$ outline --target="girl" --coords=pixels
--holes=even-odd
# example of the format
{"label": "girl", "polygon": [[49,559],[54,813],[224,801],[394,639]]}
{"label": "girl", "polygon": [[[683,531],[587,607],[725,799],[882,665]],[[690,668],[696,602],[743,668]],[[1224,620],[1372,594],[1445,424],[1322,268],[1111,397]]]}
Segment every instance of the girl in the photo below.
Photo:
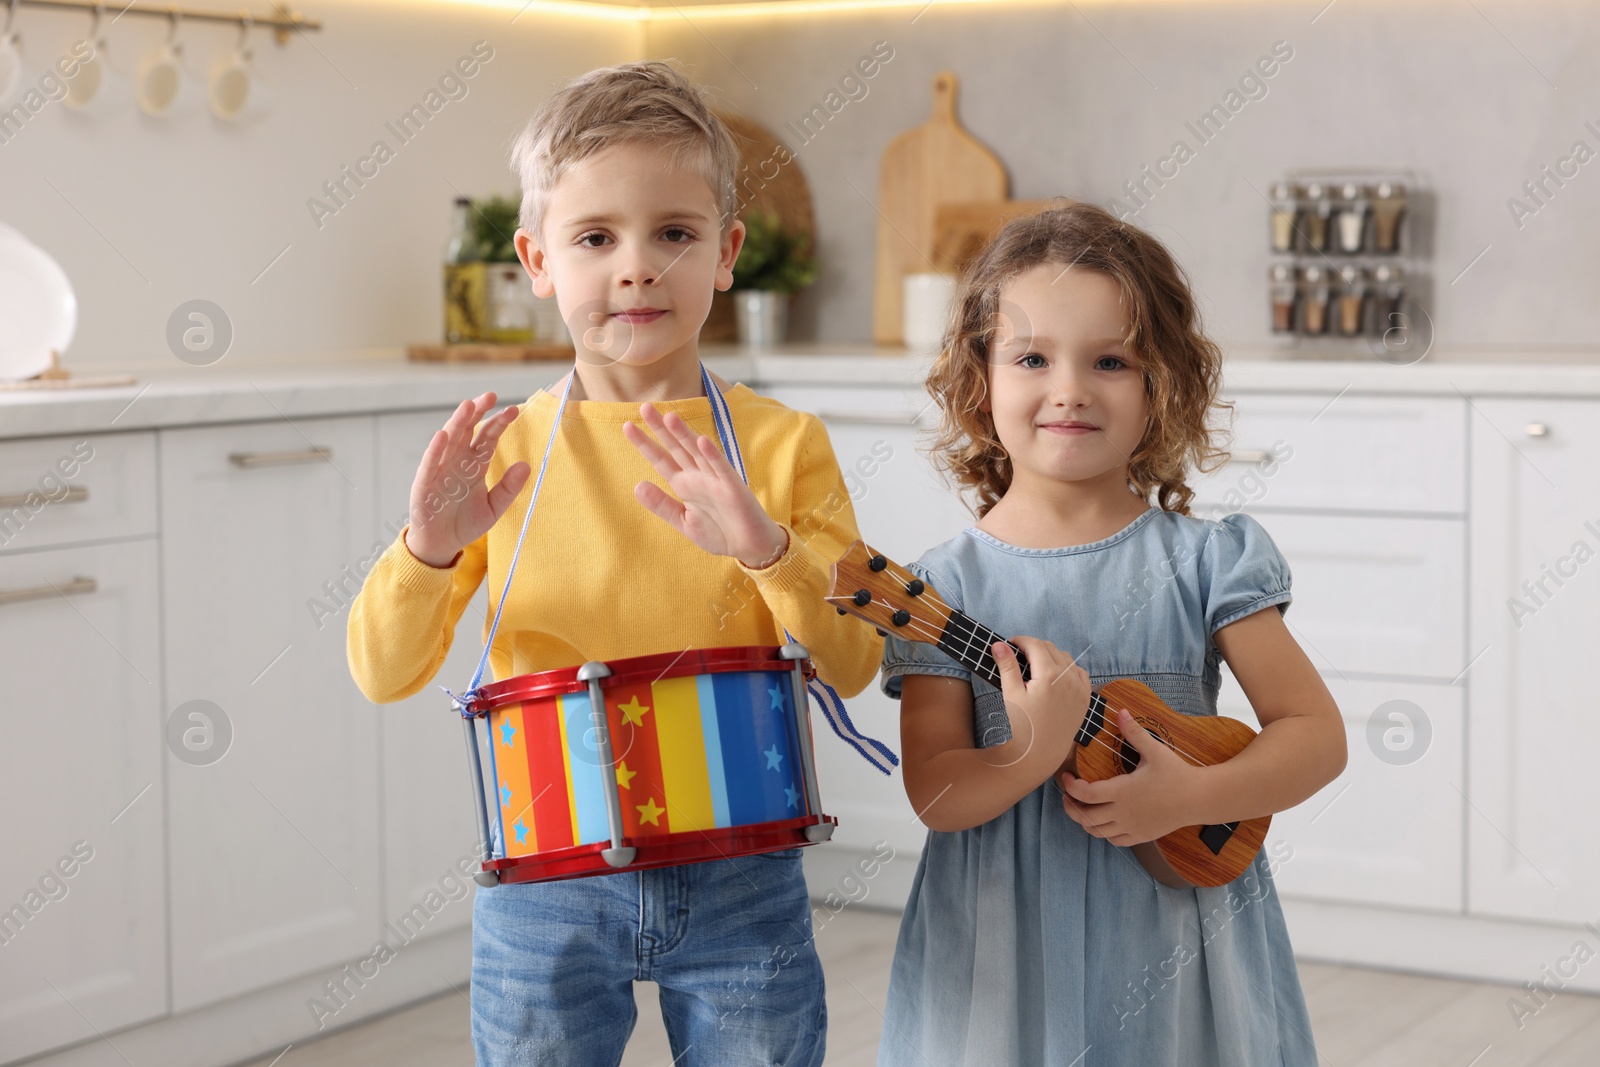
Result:
{"label": "girl", "polygon": [[[1318,1058],[1270,868],[1293,851],[1265,848],[1247,872],[1223,888],[1175,889],[1154,881],[1127,848],[1187,825],[1223,823],[1272,814],[1302,802],[1339,774],[1346,762],[1343,723],[1329,692],[1281,619],[1290,601],[1290,569],[1260,524],[1242,513],[1204,520],[1189,515],[1186,466],[1214,470],[1220,457],[1206,419],[1217,401],[1221,351],[1202,334],[1184,274],[1157,240],[1092,205],[1073,203],[1011,222],[962,275],[944,345],[927,383],[943,412],[936,461],[976,498],[977,524],[927,553],[911,568],[965,614],[1016,639],[1032,667],[1028,683],[1004,643],[993,646],[1004,686],[998,691],[931,645],[887,638],[883,691],[901,699],[904,787],[930,831],[900,928],[878,1061],[880,1067],[962,1064],[1079,1067],[1311,1067]],[[1141,679],[1179,713],[1213,715],[1224,658],[1264,724],[1257,739],[1225,765],[1194,767],[1121,714],[1117,724],[1143,756],[1133,773],[1093,784],[1076,778],[1071,757],[1092,689],[1115,678]]]}

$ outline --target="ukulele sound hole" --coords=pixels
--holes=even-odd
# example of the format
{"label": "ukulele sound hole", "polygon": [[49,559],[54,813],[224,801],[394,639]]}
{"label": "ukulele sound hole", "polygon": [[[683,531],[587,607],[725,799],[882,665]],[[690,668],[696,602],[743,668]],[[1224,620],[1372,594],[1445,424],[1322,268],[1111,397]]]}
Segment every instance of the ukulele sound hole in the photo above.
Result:
{"label": "ukulele sound hole", "polygon": [[[1133,744],[1124,738],[1118,738],[1118,753],[1123,773],[1131,773],[1138,765],[1140,761],[1140,754]],[[1153,723],[1139,720],[1141,725],[1157,740],[1170,747],[1170,743],[1159,731],[1160,727]]]}

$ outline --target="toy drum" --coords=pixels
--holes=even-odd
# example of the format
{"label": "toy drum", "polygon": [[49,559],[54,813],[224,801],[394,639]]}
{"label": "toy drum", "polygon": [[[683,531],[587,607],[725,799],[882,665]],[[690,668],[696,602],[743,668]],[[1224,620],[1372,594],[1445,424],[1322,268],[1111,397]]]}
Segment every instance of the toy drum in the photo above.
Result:
{"label": "toy drum", "polygon": [[635,657],[522,675],[481,686],[460,710],[465,720],[480,836],[486,846],[479,884],[546,881],[757,854],[828,840],[837,822],[820,811],[806,685],[812,671],[803,645],[778,646],[724,647]]}

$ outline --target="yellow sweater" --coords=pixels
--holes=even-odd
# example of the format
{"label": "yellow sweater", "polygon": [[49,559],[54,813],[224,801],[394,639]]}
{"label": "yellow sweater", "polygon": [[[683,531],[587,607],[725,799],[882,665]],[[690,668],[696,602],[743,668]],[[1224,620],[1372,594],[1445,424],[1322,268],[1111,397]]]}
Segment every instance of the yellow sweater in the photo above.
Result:
{"label": "yellow sweater", "polygon": [[[702,550],[635,500],[632,487],[641,479],[666,484],[621,432],[624,421],[639,421],[637,403],[569,400],[482,683],[582,663],[700,647],[782,644],[782,626],[807,648],[820,676],[848,697],[870,684],[880,663],[883,643],[871,628],[826,603],[831,563],[858,534],[851,502],[821,420],[737,385],[725,391],[752,490],[767,512],[790,533],[790,546],[777,562],[759,572]],[[557,396],[542,390],[531,397],[502,435],[488,469],[491,486],[519,459],[533,466],[527,485],[493,528],[463,551],[452,567],[436,568],[420,561],[406,548],[403,529],[369,572],[348,616],[348,660],[356,684],[371,701],[384,704],[412,696],[434,679],[452,644],[458,620],[486,575],[491,599],[476,645],[480,654],[504,584],[557,405]],[[708,397],[657,402],[661,412],[674,411],[698,432],[716,439]],[[458,693],[471,681],[468,676],[440,681]]]}

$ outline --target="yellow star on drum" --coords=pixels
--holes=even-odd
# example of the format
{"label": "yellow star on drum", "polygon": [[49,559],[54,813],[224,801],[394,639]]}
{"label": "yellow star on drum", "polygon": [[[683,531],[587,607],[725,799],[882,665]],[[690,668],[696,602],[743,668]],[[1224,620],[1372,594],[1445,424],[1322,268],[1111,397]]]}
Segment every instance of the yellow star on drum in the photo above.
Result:
{"label": "yellow star on drum", "polygon": [[637,726],[642,725],[643,714],[650,710],[649,706],[640,704],[636,694],[631,698],[629,703],[618,706],[618,710],[622,712],[624,721],[629,724]]}
{"label": "yellow star on drum", "polygon": [[652,796],[645,805],[637,805],[641,823],[646,823],[659,826],[658,819],[659,815],[665,813],[666,809],[657,807]]}
{"label": "yellow star on drum", "polygon": [[639,772],[627,770],[625,760],[617,765],[616,772],[617,782],[620,788],[631,788],[631,779]]}

